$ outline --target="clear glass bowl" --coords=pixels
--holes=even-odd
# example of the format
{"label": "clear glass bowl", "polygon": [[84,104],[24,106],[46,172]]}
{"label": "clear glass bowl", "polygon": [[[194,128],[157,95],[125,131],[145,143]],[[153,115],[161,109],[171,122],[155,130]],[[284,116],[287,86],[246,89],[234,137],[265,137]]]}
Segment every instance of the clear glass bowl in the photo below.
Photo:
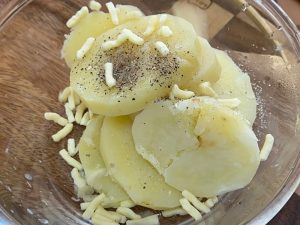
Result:
{"label": "clear glass bowl", "polygon": [[[0,224],[88,224],[81,217],[78,201],[74,194],[72,181],[70,175],[70,169],[58,155],[58,151],[64,147],[66,143],[53,143],[50,137],[59,127],[43,120],[44,111],[53,111],[63,113],[63,108],[57,101],[57,93],[68,84],[69,70],[60,57],[60,51],[64,38],[64,34],[69,33],[65,23],[70,16],[88,1],[81,0],[38,0],[32,1],[20,0],[0,1],[0,156],[1,162],[0,185]],[[217,0],[213,2],[205,0],[165,1],[124,0],[115,2],[137,5],[148,14],[163,12],[177,12],[187,12],[189,19],[194,18],[198,29],[207,28],[207,36],[214,47],[226,50],[241,67],[250,74],[255,92],[259,101],[258,116],[254,126],[261,143],[266,133],[272,133],[275,138],[275,145],[269,159],[262,163],[256,176],[248,187],[225,195],[212,211],[203,217],[206,224],[263,224],[269,221],[285,203],[298,185],[300,167],[299,108],[300,104],[299,91],[300,79],[299,75],[300,37],[295,26],[288,17],[273,1],[265,0],[249,1],[249,5],[230,0]],[[160,220],[162,225],[173,224],[196,224],[188,217],[174,217]],[[73,133],[78,140],[81,129],[77,128]],[[144,209],[137,209],[142,212],[147,213]]]}

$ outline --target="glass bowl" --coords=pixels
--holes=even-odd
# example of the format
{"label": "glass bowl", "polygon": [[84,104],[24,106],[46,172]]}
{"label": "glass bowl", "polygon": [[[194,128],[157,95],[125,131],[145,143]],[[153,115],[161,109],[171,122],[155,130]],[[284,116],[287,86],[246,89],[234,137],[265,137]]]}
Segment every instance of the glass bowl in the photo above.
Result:
{"label": "glass bowl", "polygon": [[[0,157],[2,162],[0,166],[0,224],[89,224],[81,216],[78,200],[75,196],[70,175],[70,167],[64,163],[58,153],[67,143],[53,143],[49,135],[57,131],[58,127],[44,120],[43,113],[49,111],[63,113],[63,107],[57,100],[58,92],[68,85],[69,70],[59,55],[65,35],[69,32],[65,24],[68,18],[83,5],[88,3],[82,0],[33,0],[1,0],[0,5]],[[286,202],[299,184],[300,159],[299,114],[300,99],[299,94],[300,76],[299,78],[300,36],[291,20],[274,1],[265,0],[249,1],[215,0],[217,1],[203,0],[165,1],[161,0],[146,1],[140,0],[121,0],[114,3],[132,4],[139,7],[147,14],[166,12],[182,15],[193,21],[197,30],[203,33],[214,47],[227,51],[238,65],[251,76],[253,87],[259,102],[257,118],[254,127],[261,146],[265,134],[272,133],[275,138],[275,145],[267,161],[261,163],[259,170],[250,185],[243,189],[224,195],[210,213],[205,215],[201,224],[218,224],[226,225],[239,224],[266,224]],[[188,216],[162,219],[160,224],[196,224]],[[78,139],[83,128],[76,128],[71,135]],[[149,212],[139,207],[140,212],[145,215]]]}

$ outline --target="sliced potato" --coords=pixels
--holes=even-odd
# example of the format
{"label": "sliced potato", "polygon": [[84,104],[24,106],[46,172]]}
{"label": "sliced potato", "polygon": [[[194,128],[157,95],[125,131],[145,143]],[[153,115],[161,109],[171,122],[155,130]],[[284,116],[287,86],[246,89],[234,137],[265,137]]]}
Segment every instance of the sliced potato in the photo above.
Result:
{"label": "sliced potato", "polygon": [[[76,60],[76,53],[82,46],[87,39],[87,38],[92,37],[96,38],[103,33],[116,26],[113,24],[109,13],[105,13],[100,11],[95,11],[90,13],[85,17],[73,28],[71,32],[67,37],[64,43],[62,50],[62,55],[70,68]],[[119,21],[120,24],[139,18],[143,16],[143,14],[137,7],[125,5],[117,5]]]}
{"label": "sliced potato", "polygon": [[166,184],[162,176],[159,175],[155,169],[136,152],[131,133],[132,121],[129,117],[105,117],[101,132],[101,137],[100,150],[110,175],[116,179],[121,186],[125,189],[131,198],[136,204],[153,209],[164,209],[177,207],[179,204],[179,200],[181,197],[181,193],[175,189]]}
{"label": "sliced potato", "polygon": [[257,104],[255,95],[252,88],[250,78],[248,74],[241,71],[241,70],[225,52],[218,50],[214,50],[216,51],[216,55],[220,64],[222,68],[222,72],[221,73],[220,78],[217,82],[213,83],[212,87],[220,98],[228,99],[229,98],[237,98],[241,101],[240,105],[235,109],[243,114],[242,115],[250,122],[251,126],[256,118],[256,110]]}
{"label": "sliced potato", "polygon": [[[106,32],[97,38],[93,49],[82,60],[75,64],[71,71],[71,85],[90,109],[95,113],[110,116],[127,115],[141,110],[148,104],[159,98],[168,96],[173,84],[176,83],[180,85],[189,82],[193,74],[195,74],[199,67],[197,55],[200,50],[196,45],[197,41],[197,37],[192,25],[182,19],[172,16],[168,16],[165,22],[173,31],[173,36],[166,38],[162,37],[155,32],[151,36],[143,37],[143,33],[148,25],[149,20],[154,17],[144,17],[138,20],[132,21],[117,27]],[[110,40],[115,40],[125,27],[129,29],[139,36],[144,38],[145,43],[140,46],[127,41],[120,46],[111,50],[105,51],[101,47],[104,42]],[[104,71],[104,64],[110,61],[113,65],[113,75],[116,80],[116,86],[111,88],[106,85]],[[167,56],[163,56],[156,50],[154,45],[156,41],[163,41],[168,47],[170,52]]]}
{"label": "sliced potato", "polygon": [[78,145],[79,150],[79,154],[80,160],[84,169],[86,179],[88,184],[92,187],[99,193],[104,193],[108,197],[107,202],[111,204],[112,207],[118,207],[120,202],[126,200],[130,199],[126,192],[122,189],[120,185],[112,180],[107,171],[99,149],[100,130],[102,125],[103,117],[99,116],[91,120],[88,125],[82,136]]}
{"label": "sliced potato", "polygon": [[224,193],[244,187],[250,182],[255,174],[259,164],[259,150],[256,137],[246,121],[240,114],[222,105],[212,98],[206,97],[200,97],[174,103],[169,101],[149,106],[135,118],[132,130],[134,141],[137,151],[161,173],[168,184],[180,190],[188,190],[199,197],[209,197]]}

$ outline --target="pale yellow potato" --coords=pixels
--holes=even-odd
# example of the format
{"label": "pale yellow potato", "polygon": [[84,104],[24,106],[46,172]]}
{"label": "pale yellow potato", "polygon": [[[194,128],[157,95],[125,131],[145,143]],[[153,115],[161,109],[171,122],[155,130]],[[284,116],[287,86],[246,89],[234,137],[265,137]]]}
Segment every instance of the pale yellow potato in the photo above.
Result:
{"label": "pale yellow potato", "polygon": [[172,208],[179,206],[179,199],[182,197],[180,192],[166,184],[162,176],[145,160],[136,152],[131,133],[132,123],[131,117],[126,116],[121,117],[105,117],[101,132],[100,150],[110,175],[125,189],[132,200],[138,205],[144,206],[149,208],[158,210]]}
{"label": "pale yellow potato", "polygon": [[[97,38],[93,48],[82,60],[78,62],[72,67],[70,79],[72,88],[77,92],[85,103],[94,113],[109,116],[113,116],[126,115],[140,111],[148,104],[159,98],[168,96],[174,83],[181,85],[188,83],[199,68],[198,55],[199,51],[199,46],[197,46],[197,36],[191,24],[178,17],[168,16],[165,25],[169,26],[173,32],[173,36],[166,38],[162,37],[155,32],[151,36],[143,37],[143,34],[148,24],[150,17],[143,17],[138,20],[132,21],[117,27],[106,32]],[[144,38],[145,43],[140,46],[127,41],[120,46],[111,50],[105,51],[101,47],[104,42],[108,40],[115,40],[125,27],[129,29],[139,36]],[[107,61],[113,64],[113,75],[116,80],[116,86],[109,88],[105,82],[104,65]],[[163,41],[168,47],[170,52],[167,56],[163,56],[155,49],[154,45],[156,41]]]}
{"label": "pale yellow potato", "polygon": [[120,202],[126,200],[130,199],[126,192],[122,189],[120,185],[112,180],[108,173],[99,149],[100,136],[100,132],[102,124],[103,118],[102,116],[98,116],[92,119],[87,126],[87,127],[82,136],[78,145],[79,151],[79,157],[83,167],[85,174],[86,179],[88,184],[92,187],[99,193],[104,193],[107,198],[107,202],[113,207],[118,207]]}
{"label": "pale yellow potato", "polygon": [[256,116],[256,111],[257,103],[255,95],[252,88],[250,78],[248,74],[241,71],[241,70],[227,54],[224,51],[216,50],[216,55],[220,64],[222,68],[222,71],[220,75],[220,79],[216,82],[212,84],[212,87],[218,95],[218,97],[225,99],[232,98],[238,98],[241,102],[239,106],[235,109],[238,111],[248,120],[251,126],[255,120]]}
{"label": "pale yellow potato", "polygon": [[193,91],[196,93],[201,95],[200,89],[199,88],[199,84],[203,82],[209,82],[213,83],[219,80],[221,73],[222,69],[220,64],[217,58],[216,53],[214,48],[212,48],[207,40],[201,37],[198,37],[198,44],[200,49],[199,55],[198,57],[200,66],[199,70],[192,78],[190,82],[187,87],[188,89]]}
{"label": "pale yellow potato", "polygon": [[[62,55],[66,62],[69,67],[71,68],[73,64],[76,60],[76,53],[82,46],[87,39],[87,38],[92,37],[96,38],[103,33],[117,26],[113,24],[109,13],[105,13],[101,11],[94,11],[91,12],[79,22],[76,26],[72,28],[71,33],[67,37],[64,43],[62,50]],[[123,5],[117,5],[119,21],[120,25],[131,20],[137,19],[143,16],[143,13],[137,8],[133,6]]]}
{"label": "pale yellow potato", "polygon": [[162,174],[168,184],[181,191],[188,190],[198,197],[206,197],[218,195],[244,187],[251,181],[256,172],[260,161],[259,156],[259,150],[256,136],[244,118],[238,113],[224,106],[214,99],[207,97],[199,97],[177,102],[166,101],[149,106],[143,111],[135,117],[132,130],[136,150]]}

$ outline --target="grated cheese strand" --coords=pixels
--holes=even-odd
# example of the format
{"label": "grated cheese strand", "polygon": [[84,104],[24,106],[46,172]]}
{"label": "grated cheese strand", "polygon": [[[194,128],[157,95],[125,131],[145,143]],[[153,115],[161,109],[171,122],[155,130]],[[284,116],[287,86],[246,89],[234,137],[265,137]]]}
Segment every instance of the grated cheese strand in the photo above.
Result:
{"label": "grated cheese strand", "polygon": [[122,201],[120,204],[121,207],[125,207],[130,208],[134,207],[137,205],[131,200],[124,200],[126,201]]}
{"label": "grated cheese strand", "polygon": [[86,181],[80,174],[77,168],[73,168],[71,172],[71,176],[73,180],[75,185],[77,188],[77,193],[79,197],[83,197],[83,196],[88,194],[89,195],[93,193],[95,191],[91,187],[87,185]]}
{"label": "grated cheese strand", "polygon": [[112,87],[116,85],[116,81],[113,76],[113,64],[111,63],[105,63],[104,67],[105,71],[105,77],[106,85],[111,88]]}
{"label": "grated cheese strand", "polygon": [[126,217],[133,220],[138,219],[142,218],[141,217],[141,216],[137,214],[129,208],[125,207],[118,207],[116,211],[118,213],[125,216]]}
{"label": "grated cheese strand", "polygon": [[69,138],[67,144],[67,149],[70,156],[73,156],[77,154],[78,150],[76,147],[75,140],[74,138]]}
{"label": "grated cheese strand", "polygon": [[68,95],[68,100],[69,108],[73,111],[74,110],[76,106],[75,103],[74,92],[72,88],[71,89],[69,97]]}
{"label": "grated cheese strand", "polygon": [[81,101],[79,95],[74,91],[73,90],[74,100],[75,106],[79,105]]}
{"label": "grated cheese strand", "polygon": [[151,16],[151,18],[150,18],[146,29],[143,34],[144,36],[148,36],[152,34],[155,30],[157,26],[158,21],[158,17],[156,16]]}
{"label": "grated cheese strand", "polygon": [[164,56],[168,55],[170,51],[169,50],[167,46],[163,42],[159,41],[157,41],[156,43],[155,41],[155,45],[154,43],[156,49],[159,51],[162,56]]}
{"label": "grated cheese strand", "polygon": [[180,208],[171,209],[163,211],[162,212],[162,216],[165,217],[171,217],[175,215],[186,215],[187,213],[183,208],[179,207]]}
{"label": "grated cheese strand", "polygon": [[125,29],[122,30],[122,33],[126,36],[128,40],[137,45],[142,45],[144,43],[144,39],[140,37],[134,33],[130,30],[125,28]]}
{"label": "grated cheese strand", "polygon": [[191,91],[183,90],[180,89],[177,84],[175,84],[172,89],[171,92],[170,97],[173,97],[171,96],[181,99],[188,99],[196,95],[195,94],[195,93]]}
{"label": "grated cheese strand", "polygon": [[169,26],[163,26],[159,29],[158,34],[164,37],[169,37],[173,35],[173,31],[171,30]]}
{"label": "grated cheese strand", "polygon": [[80,120],[80,125],[87,126],[88,123],[90,119],[89,116],[89,112],[87,111],[82,117],[81,122]]}
{"label": "grated cheese strand", "polygon": [[182,193],[183,197],[184,197],[197,209],[201,212],[208,213],[210,212],[210,208],[205,205],[205,204],[198,200],[196,196],[195,196],[190,192],[186,190],[185,189]]}
{"label": "grated cheese strand", "polygon": [[69,103],[67,103],[63,106],[65,107],[65,112],[67,116],[68,121],[69,123],[73,123],[75,120],[75,118],[72,111],[69,106]]}
{"label": "grated cheese strand", "polygon": [[215,205],[219,200],[217,196],[215,196],[210,199],[212,200]]}
{"label": "grated cheese strand", "polygon": [[66,24],[68,28],[72,28],[79,23],[79,21],[87,15],[88,15],[89,11],[87,7],[85,6],[83,7],[78,11],[68,20]]}
{"label": "grated cheese strand", "polygon": [[208,199],[203,203],[208,207],[211,208],[214,206],[214,201],[210,198]]}
{"label": "grated cheese strand", "polygon": [[85,104],[82,102],[79,106],[78,105],[76,109],[75,120],[77,124],[80,124],[80,122],[82,118],[84,112],[86,108]]}
{"label": "grated cheese strand", "polygon": [[187,199],[184,198],[179,200],[182,207],[186,212],[196,220],[200,220],[202,217],[201,213],[194,207],[193,207]]}
{"label": "grated cheese strand", "polygon": [[59,102],[63,103],[67,101],[68,97],[69,96],[71,92],[71,88],[70,87],[66,87],[63,91],[60,92],[58,98]]}
{"label": "grated cheese strand", "polygon": [[90,109],[88,109],[89,117],[90,121],[92,119],[94,114],[93,113]]}
{"label": "grated cheese strand", "polygon": [[89,3],[89,8],[94,11],[99,11],[102,7],[102,5],[98,2],[94,0],[91,0]]}
{"label": "grated cheese strand", "polygon": [[105,194],[103,193],[99,195],[92,200],[85,211],[82,216],[84,219],[89,220],[92,216],[96,209],[101,203],[105,197]]}
{"label": "grated cheese strand", "polygon": [[211,86],[210,82],[204,82],[200,84],[199,83],[199,87],[202,95],[213,97],[217,97],[217,93],[215,92]]}
{"label": "grated cheese strand", "polygon": [[156,215],[152,215],[147,217],[141,218],[143,219],[130,220],[126,221],[126,225],[158,225],[160,224],[159,219],[157,213]]}
{"label": "grated cheese strand", "polygon": [[79,170],[82,170],[83,169],[81,163],[76,160],[70,156],[66,150],[64,149],[63,149],[59,151],[60,156],[67,162],[67,164]]}
{"label": "grated cheese strand", "polygon": [[230,99],[218,99],[218,102],[225,106],[230,108],[234,108],[238,107],[241,103],[241,101],[237,98],[234,98]]}
{"label": "grated cheese strand", "polygon": [[125,223],[127,219],[126,218],[124,215],[118,214],[120,213],[105,210],[101,205],[99,205],[96,210],[94,215],[100,215],[105,217],[115,222],[120,223]]}
{"label": "grated cheese strand", "polygon": [[131,41],[133,43],[138,45],[142,45],[144,42],[144,40],[142,38],[135,34],[130,30],[125,28],[125,29],[122,30],[121,34],[118,35],[116,40],[112,40],[102,43],[102,47],[104,51],[112,49],[118,47],[122,44],[127,40]]}
{"label": "grated cheese strand", "polygon": [[86,210],[88,206],[90,203],[91,202],[84,202],[80,203],[80,209],[82,210]]}
{"label": "grated cheese strand", "polygon": [[89,51],[93,45],[95,41],[95,38],[93,37],[89,37],[84,43],[80,49],[76,52],[76,56],[78,60],[82,59]]}
{"label": "grated cheese strand", "polygon": [[59,115],[59,114],[51,112],[48,112],[44,113],[44,118],[49,121],[52,121],[62,126],[64,126],[68,124],[68,120]]}
{"label": "grated cheese strand", "polygon": [[112,22],[114,25],[118,25],[119,23],[119,19],[117,14],[117,10],[112,2],[108,2],[107,4],[106,2],[106,6],[110,14]]}
{"label": "grated cheese strand", "polygon": [[69,123],[65,126],[65,127],[58,131],[56,134],[52,135],[52,138],[54,142],[58,142],[62,139],[66,137],[72,130],[73,128],[73,124]]}
{"label": "grated cheese strand", "polygon": [[274,138],[271,134],[267,134],[265,138],[265,141],[263,146],[260,152],[260,157],[261,161],[263,161],[267,160],[268,157],[273,147],[274,143]]}

